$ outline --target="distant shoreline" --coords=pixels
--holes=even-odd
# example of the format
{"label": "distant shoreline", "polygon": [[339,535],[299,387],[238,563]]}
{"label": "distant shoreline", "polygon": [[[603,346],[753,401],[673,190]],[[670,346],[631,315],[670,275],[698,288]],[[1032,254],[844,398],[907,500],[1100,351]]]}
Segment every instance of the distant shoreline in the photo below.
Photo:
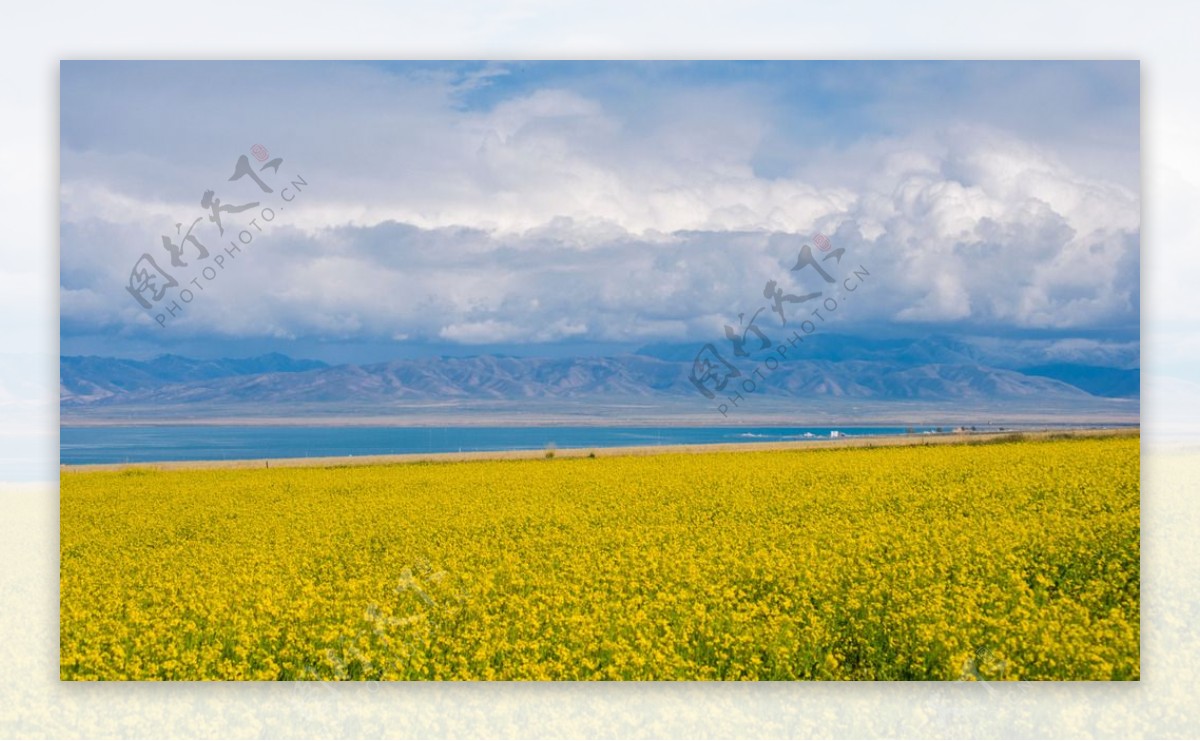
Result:
{"label": "distant shoreline", "polygon": [[[792,441],[604,447],[559,448],[553,450],[553,458],[592,458],[640,455],[770,451],[942,444],[980,443],[1018,436],[1030,440],[1045,440],[1061,436],[1076,437],[1140,436],[1140,425],[1116,427],[1063,428],[1048,430],[1015,429],[998,432],[966,432],[922,433]],[[522,460],[547,458],[547,449],[395,454],[360,456],[340,456],[223,460],[60,465],[60,473],[115,471],[133,469],[171,471],[188,470],[286,468],[313,468],[339,466],[360,466],[414,463],[444,463],[487,460]]]}
{"label": "distant shoreline", "polygon": [[724,419],[710,412],[646,414],[624,410],[589,411],[575,415],[540,412],[482,412],[444,413],[421,411],[387,415],[348,414],[334,415],[195,416],[140,416],[136,413],[121,417],[60,415],[60,426],[74,428],[213,426],[246,427],[403,427],[412,428],[441,427],[679,427],[827,427],[842,428],[932,426],[952,427],[973,426],[1062,429],[1089,426],[1112,426],[1135,427],[1141,425],[1139,412],[1106,414],[1066,413],[1056,410],[1041,413],[1017,412],[1008,415],[967,409],[956,411],[928,408],[895,416],[880,414],[859,415],[853,419],[809,413],[744,414]]}

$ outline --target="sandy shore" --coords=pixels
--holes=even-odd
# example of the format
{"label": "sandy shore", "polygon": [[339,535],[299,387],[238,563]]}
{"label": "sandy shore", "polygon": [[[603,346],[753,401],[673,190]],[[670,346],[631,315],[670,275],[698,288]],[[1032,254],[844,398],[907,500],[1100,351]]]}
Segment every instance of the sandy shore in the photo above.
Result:
{"label": "sandy shore", "polygon": [[[1047,439],[1053,437],[1140,436],[1139,428],[1111,428],[1107,429],[1067,429],[1040,431],[862,436],[850,438],[788,441],[619,447],[559,448],[554,450],[554,458],[607,457],[672,453],[694,454],[698,453],[875,447],[932,444],[960,444],[993,440],[1018,434],[1029,440]],[[428,462],[457,462],[464,461],[534,459],[546,458],[547,450],[533,450],[464,452],[239,460],[150,462],[109,464],[60,465],[61,472],[112,471],[130,469],[163,470],[185,470],[357,466]]]}

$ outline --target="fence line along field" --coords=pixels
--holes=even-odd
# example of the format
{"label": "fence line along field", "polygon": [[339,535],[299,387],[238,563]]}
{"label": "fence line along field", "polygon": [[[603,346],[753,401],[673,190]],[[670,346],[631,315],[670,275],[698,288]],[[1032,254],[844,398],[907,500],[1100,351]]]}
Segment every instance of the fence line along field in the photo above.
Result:
{"label": "fence line along field", "polygon": [[66,679],[1065,679],[1137,679],[1139,675],[1139,439],[1125,436],[986,444],[471,462],[350,467],[64,473],[61,482],[61,678]]}

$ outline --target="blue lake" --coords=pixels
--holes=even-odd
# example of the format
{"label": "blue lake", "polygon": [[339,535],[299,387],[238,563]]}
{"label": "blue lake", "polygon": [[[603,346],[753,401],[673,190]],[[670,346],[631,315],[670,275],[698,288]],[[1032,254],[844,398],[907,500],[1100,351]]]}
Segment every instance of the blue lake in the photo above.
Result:
{"label": "blue lake", "polygon": [[[560,448],[597,448],[626,446],[786,441],[830,438],[831,428],[765,427],[446,427],[322,426],[148,426],[62,427],[60,462],[67,465],[165,461],[254,459],[543,449],[550,445]],[[840,427],[835,429],[847,436],[904,434],[905,427]],[[933,428],[915,428],[919,433]]]}

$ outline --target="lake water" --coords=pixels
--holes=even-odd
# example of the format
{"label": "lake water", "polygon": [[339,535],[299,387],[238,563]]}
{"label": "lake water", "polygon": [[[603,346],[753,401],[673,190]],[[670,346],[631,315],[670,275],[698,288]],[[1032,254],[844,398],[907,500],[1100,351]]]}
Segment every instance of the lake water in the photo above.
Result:
{"label": "lake water", "polygon": [[[110,463],[201,460],[224,460],[517,450],[541,450],[552,444],[559,448],[598,448],[626,446],[786,441],[830,438],[831,428],[763,427],[732,428],[722,427],[416,427],[176,426],[62,427],[60,463],[72,465]],[[835,428],[847,436],[904,434],[906,428],[888,427]],[[932,428],[915,428],[918,433]]]}

